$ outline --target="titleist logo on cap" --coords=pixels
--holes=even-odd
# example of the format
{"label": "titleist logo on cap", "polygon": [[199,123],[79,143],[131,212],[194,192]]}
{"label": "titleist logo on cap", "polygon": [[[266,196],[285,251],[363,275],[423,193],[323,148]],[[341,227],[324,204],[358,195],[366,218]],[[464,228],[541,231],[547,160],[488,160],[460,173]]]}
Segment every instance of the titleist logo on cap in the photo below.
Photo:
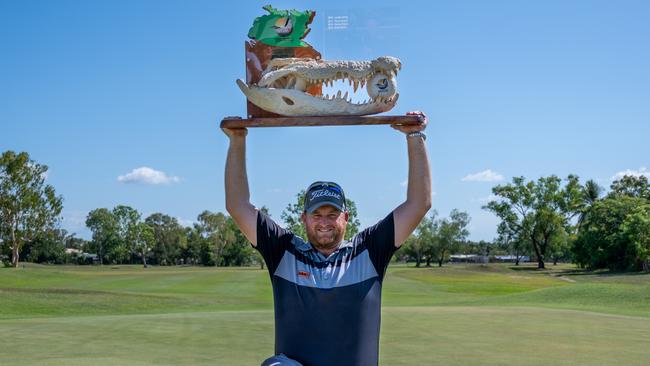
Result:
{"label": "titleist logo on cap", "polygon": [[333,197],[340,200],[341,199],[341,195],[335,192],[333,192],[329,190],[322,189],[322,190],[315,191],[311,193],[310,201],[311,200],[313,200],[319,197],[330,196],[328,197]]}

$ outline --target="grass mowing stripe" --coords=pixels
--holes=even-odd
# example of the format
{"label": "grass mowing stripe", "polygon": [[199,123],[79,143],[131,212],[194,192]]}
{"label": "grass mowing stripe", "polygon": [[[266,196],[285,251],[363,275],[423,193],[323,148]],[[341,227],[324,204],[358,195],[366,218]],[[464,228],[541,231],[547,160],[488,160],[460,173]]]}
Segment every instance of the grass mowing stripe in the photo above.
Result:
{"label": "grass mowing stripe", "polygon": [[[619,364],[633,366],[647,365],[647,340],[650,336],[650,319],[539,308],[486,307],[388,307],[383,309],[380,353],[381,365],[484,365],[525,366],[554,364],[570,366]],[[88,362],[94,365],[257,365],[273,351],[273,311],[237,311],[233,312],[77,317],[0,321],[0,343],[14,352],[4,354],[2,364],[20,366],[45,365],[73,365]]]}

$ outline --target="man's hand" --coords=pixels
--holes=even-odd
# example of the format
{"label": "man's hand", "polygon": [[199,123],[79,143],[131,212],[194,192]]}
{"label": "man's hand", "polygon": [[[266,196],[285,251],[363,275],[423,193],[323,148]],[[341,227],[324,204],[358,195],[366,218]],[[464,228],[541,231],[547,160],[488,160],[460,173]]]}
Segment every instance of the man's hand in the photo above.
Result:
{"label": "man's hand", "polygon": [[410,115],[419,116],[422,123],[418,125],[391,125],[391,127],[397,130],[407,134],[413,132],[421,131],[425,130],[428,122],[427,116],[423,112],[419,111],[412,111],[405,114]]}
{"label": "man's hand", "polygon": [[245,128],[222,128],[222,131],[231,139],[234,137],[246,137],[247,135],[248,130]]}

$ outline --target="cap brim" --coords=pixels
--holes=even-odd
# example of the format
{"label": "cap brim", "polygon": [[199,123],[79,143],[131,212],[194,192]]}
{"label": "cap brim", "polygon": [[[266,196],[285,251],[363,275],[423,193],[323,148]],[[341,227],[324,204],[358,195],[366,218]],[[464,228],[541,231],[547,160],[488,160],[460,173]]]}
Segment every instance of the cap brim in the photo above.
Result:
{"label": "cap brim", "polygon": [[307,213],[311,213],[315,210],[323,206],[329,205],[334,207],[340,211],[344,211],[343,207],[340,205],[336,203],[328,201],[323,201],[314,204],[306,210]]}

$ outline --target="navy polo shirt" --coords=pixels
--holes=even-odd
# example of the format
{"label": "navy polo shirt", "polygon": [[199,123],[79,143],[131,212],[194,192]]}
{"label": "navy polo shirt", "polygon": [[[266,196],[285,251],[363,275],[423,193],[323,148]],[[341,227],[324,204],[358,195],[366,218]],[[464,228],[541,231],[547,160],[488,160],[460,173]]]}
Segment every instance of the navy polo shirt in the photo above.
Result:
{"label": "navy polo shirt", "polygon": [[393,254],[397,249],[394,244],[394,222],[392,213],[375,225],[357,234],[352,240],[343,242],[336,251],[327,258],[302,239],[278,225],[266,214],[259,211],[257,221],[257,249],[264,258],[271,277],[274,299],[275,323],[275,354],[282,353],[306,366],[376,366],[378,362],[381,294],[382,283],[387,266]]}

